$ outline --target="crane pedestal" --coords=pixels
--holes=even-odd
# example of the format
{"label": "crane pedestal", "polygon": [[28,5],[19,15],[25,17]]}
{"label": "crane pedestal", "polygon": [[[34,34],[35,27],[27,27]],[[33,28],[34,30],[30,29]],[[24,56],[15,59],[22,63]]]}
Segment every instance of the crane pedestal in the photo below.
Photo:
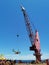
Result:
{"label": "crane pedestal", "polygon": [[35,54],[37,53],[33,54],[36,58],[36,62],[35,60],[36,63],[41,63],[41,54],[39,53]]}
{"label": "crane pedestal", "polygon": [[35,63],[41,63],[41,56],[40,52],[38,52],[36,48],[34,47],[36,46],[34,46],[30,47],[31,52],[32,51],[36,51],[35,52],[33,55],[37,58],[36,59]]}

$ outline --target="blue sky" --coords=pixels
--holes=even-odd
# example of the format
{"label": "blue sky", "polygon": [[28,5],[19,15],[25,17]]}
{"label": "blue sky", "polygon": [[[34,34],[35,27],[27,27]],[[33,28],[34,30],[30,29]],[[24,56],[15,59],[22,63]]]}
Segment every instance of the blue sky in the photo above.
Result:
{"label": "blue sky", "polygon": [[[6,58],[10,58],[17,59],[15,58],[20,59],[26,59],[27,56],[27,59],[35,59],[33,58],[32,57],[32,56],[34,52],[30,51],[29,48],[31,45],[29,38],[27,33],[24,19],[20,6],[22,4],[25,8],[29,17],[31,24],[32,28],[33,28],[32,24],[34,23],[35,26],[38,30],[40,39],[41,51],[41,52],[43,55],[42,59],[43,57],[46,58],[47,57],[48,59],[49,53],[49,0],[0,0],[0,54],[4,54]],[[21,54],[17,56],[18,55],[15,55],[12,51],[13,48],[16,50],[20,49],[21,53]],[[19,37],[16,36],[18,33]],[[28,57],[31,56],[31,58]]]}

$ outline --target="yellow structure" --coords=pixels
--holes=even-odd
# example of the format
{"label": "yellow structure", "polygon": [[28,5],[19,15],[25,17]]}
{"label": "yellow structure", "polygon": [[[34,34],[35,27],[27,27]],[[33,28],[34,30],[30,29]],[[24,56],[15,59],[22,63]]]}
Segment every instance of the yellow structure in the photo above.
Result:
{"label": "yellow structure", "polygon": [[0,54],[0,60],[5,60],[5,58],[3,54]]}

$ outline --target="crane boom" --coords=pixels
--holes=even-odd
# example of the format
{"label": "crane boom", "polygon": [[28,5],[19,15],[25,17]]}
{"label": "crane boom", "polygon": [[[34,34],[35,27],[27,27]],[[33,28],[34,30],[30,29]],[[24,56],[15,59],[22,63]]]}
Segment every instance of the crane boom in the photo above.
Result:
{"label": "crane boom", "polygon": [[[35,52],[34,55],[36,57],[36,61],[37,63],[41,62],[41,58],[40,49],[40,42],[38,32],[39,31],[35,30],[35,36],[32,31],[32,30],[28,16],[24,7],[22,6],[21,5],[21,9],[23,13],[25,21],[26,27],[28,34],[29,37],[32,45],[30,48],[30,50],[34,51]],[[33,25],[33,27],[34,27],[34,26]]]}
{"label": "crane boom", "polygon": [[25,9],[22,5],[21,8],[21,9],[23,13],[25,21],[26,27],[30,40],[32,45],[33,45],[34,39],[34,35],[32,31],[32,30],[29,19]]}

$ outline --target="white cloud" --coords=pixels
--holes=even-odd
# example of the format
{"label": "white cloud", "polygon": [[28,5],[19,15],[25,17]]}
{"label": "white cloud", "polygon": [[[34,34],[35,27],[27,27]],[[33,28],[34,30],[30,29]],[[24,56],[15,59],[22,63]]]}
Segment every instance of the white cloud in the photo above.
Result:
{"label": "white cloud", "polygon": [[42,59],[49,59],[49,53],[45,53],[43,54],[42,55]]}
{"label": "white cloud", "polygon": [[[23,55],[16,55],[8,54],[10,55],[6,55],[4,56],[8,59],[12,59],[15,60],[13,59],[20,60],[35,60],[35,56],[33,54]],[[44,59],[48,59],[49,58],[49,54],[45,54],[47,53],[43,54],[41,58]]]}
{"label": "white cloud", "polygon": [[36,58],[31,54],[25,55],[14,55],[8,54],[10,55],[6,55],[4,56],[8,59],[12,59],[23,60],[31,60]]}

